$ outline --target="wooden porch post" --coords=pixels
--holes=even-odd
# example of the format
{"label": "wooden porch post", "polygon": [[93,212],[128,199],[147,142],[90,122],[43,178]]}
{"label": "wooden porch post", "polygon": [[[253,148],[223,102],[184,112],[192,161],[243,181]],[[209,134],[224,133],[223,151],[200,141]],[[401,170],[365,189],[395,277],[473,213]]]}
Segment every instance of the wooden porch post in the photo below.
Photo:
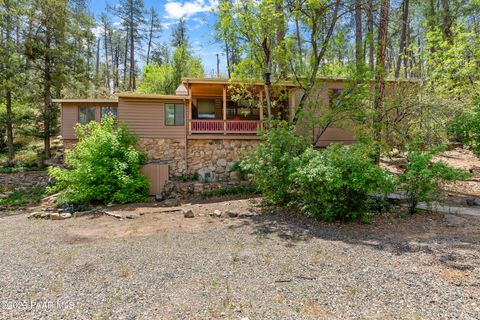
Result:
{"label": "wooden porch post", "polygon": [[227,115],[227,98],[226,91],[227,93],[226,85],[224,85],[223,88],[223,114],[224,130],[224,134],[227,134],[227,121],[226,123]]}
{"label": "wooden porch post", "polygon": [[190,98],[189,100],[188,113],[188,134],[191,134],[192,121],[193,117],[192,108],[192,97],[191,84],[188,84],[188,90]]}
{"label": "wooden porch post", "polygon": [[259,93],[260,97],[260,106],[259,111],[260,121],[263,121],[263,115],[264,117],[263,112],[263,92],[261,89]]}

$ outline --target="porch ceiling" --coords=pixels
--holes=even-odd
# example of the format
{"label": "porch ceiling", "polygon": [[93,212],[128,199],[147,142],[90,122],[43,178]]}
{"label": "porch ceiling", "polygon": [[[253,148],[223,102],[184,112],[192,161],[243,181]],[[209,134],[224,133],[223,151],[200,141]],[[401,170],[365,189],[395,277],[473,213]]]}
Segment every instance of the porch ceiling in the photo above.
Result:
{"label": "porch ceiling", "polygon": [[191,89],[191,93],[192,97],[195,96],[223,96],[223,89],[224,85],[222,84],[192,84]]}

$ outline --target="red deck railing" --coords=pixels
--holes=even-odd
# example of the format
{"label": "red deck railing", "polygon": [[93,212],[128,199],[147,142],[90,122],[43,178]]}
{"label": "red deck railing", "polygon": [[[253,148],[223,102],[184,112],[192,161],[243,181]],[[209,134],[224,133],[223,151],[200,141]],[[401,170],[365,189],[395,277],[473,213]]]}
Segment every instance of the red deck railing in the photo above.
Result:
{"label": "red deck railing", "polygon": [[261,126],[262,122],[258,120],[209,120],[191,119],[191,133],[244,133],[255,134]]}

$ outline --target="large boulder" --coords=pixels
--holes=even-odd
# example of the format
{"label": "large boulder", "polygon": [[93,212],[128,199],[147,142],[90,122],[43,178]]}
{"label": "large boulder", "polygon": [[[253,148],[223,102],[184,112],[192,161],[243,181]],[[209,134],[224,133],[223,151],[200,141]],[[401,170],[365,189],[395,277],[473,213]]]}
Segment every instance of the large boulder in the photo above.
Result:
{"label": "large boulder", "polygon": [[448,214],[444,216],[444,221],[448,227],[454,227],[463,226],[465,225],[469,222],[466,219],[452,214]]}

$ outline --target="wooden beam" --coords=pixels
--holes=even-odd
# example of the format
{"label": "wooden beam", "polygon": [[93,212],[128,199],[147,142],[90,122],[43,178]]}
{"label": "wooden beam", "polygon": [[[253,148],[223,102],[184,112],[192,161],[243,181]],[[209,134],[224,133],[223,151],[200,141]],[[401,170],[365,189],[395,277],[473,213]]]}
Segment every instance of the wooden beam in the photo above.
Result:
{"label": "wooden beam", "polygon": [[192,106],[193,101],[192,94],[191,85],[190,83],[188,88],[190,97],[189,101],[188,116],[189,121],[188,122],[188,134],[191,134],[191,121],[193,117]]}
{"label": "wooden beam", "polygon": [[223,111],[224,129],[224,134],[228,133],[227,132],[227,122],[226,124],[227,116],[227,89],[225,84],[223,87]]}

